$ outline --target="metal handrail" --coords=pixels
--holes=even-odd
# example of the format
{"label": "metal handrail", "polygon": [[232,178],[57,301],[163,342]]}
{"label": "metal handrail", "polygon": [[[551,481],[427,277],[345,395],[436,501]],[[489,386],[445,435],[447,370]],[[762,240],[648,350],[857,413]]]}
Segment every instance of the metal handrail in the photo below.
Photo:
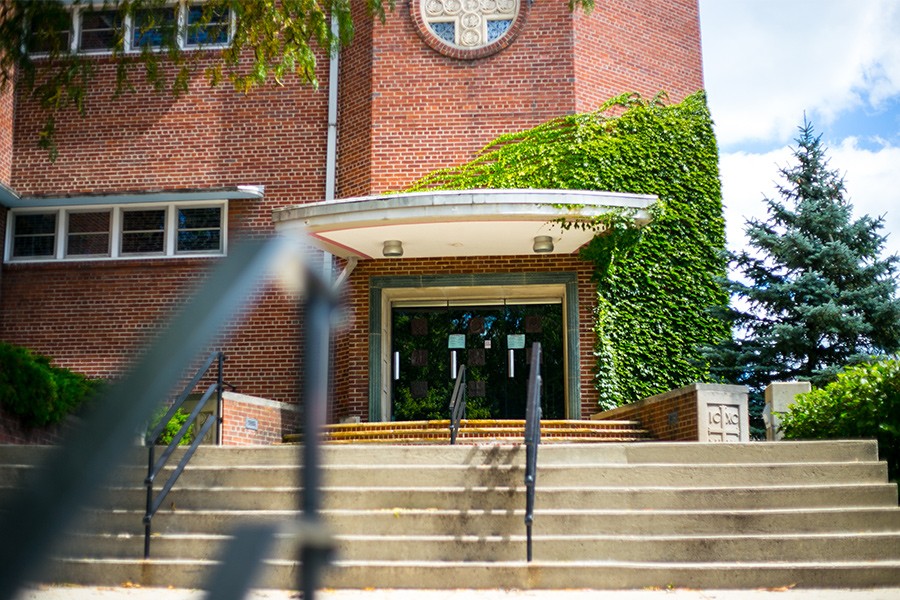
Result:
{"label": "metal handrail", "polygon": [[463,364],[459,369],[450,402],[450,444],[455,445],[460,426],[461,420],[464,418],[466,409],[466,379],[465,374],[466,368]]}
{"label": "metal handrail", "polygon": [[538,448],[541,436],[540,423],[542,410],[540,401],[542,380],[540,369],[541,345],[536,341],[532,347],[532,352],[527,394],[525,434],[526,456],[525,484],[526,488],[526,509],[525,513],[527,562],[532,562],[532,527],[534,519],[535,491],[537,468]]}
{"label": "metal handrail", "polygon": [[[145,530],[144,551],[144,559],[148,559],[150,554],[150,546],[152,519],[193,456],[196,450],[214,423],[221,422],[223,382],[223,365],[225,358],[224,352],[213,352],[186,386],[154,429],[147,434],[145,441],[149,449],[148,472],[144,482],[147,490],[146,499],[146,510],[143,520]],[[207,373],[214,363],[217,365],[217,378],[215,383],[210,384],[187,419],[163,452],[159,459],[155,459],[156,441],[161,433],[185,402],[198,383]],[[216,397],[217,417],[207,419],[185,452],[175,469],[156,496],[153,488],[155,480],[198,417],[201,411],[215,392]],[[217,443],[221,443],[220,434],[220,427],[217,427]]]}

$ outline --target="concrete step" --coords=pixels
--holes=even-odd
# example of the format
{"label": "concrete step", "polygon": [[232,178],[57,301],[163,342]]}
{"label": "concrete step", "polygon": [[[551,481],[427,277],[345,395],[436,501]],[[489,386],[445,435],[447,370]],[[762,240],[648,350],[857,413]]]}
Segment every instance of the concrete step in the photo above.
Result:
{"label": "concrete step", "polygon": [[[895,507],[853,508],[826,509],[755,510],[655,510],[651,511],[538,509],[535,515],[535,532],[542,535],[585,534],[608,535],[673,534],[724,535],[730,533],[751,534],[855,532],[900,532],[900,511]],[[523,529],[524,510],[488,510],[409,509],[398,507],[378,510],[327,510],[322,513],[323,520],[338,534],[365,533],[375,535],[516,535]],[[248,522],[272,522],[296,517],[299,511],[175,511],[161,510],[153,520],[153,532],[161,533],[229,534],[237,524]],[[142,511],[111,511],[89,511],[81,521],[80,532],[143,535]]]}
{"label": "concrete step", "polygon": [[[803,482],[820,484],[839,483],[844,484],[886,482],[887,464],[879,462],[854,462],[850,463],[798,463],[700,464],[694,465],[672,464],[579,464],[573,465],[541,464],[538,475],[539,484],[553,487],[577,484],[588,487],[659,486],[745,487],[775,485],[796,485]],[[359,486],[364,487],[503,487],[518,486],[524,479],[524,465],[417,465],[389,464],[381,463],[375,468],[369,465],[324,465],[322,477],[324,485],[331,487]],[[193,465],[186,468],[178,483],[186,487],[276,487],[297,485],[299,473],[296,467],[257,465],[219,467]],[[8,473],[12,481],[20,480],[19,467],[0,467],[0,478]],[[133,480],[141,482],[144,471],[134,470]]]}
{"label": "concrete step", "polygon": [[[537,507],[613,509],[757,509],[793,506],[824,508],[846,506],[898,506],[897,485],[885,483],[858,484],[760,486],[743,488],[651,486],[641,487],[551,487],[539,485],[536,498]],[[516,510],[524,504],[525,487],[520,486],[498,487],[327,487],[322,489],[323,507],[327,509],[375,509],[397,506],[411,508]],[[186,510],[218,509],[223,510],[292,510],[301,505],[302,493],[297,487],[176,487],[168,495],[165,507]],[[111,488],[99,508],[134,508],[144,506],[146,495],[144,487]],[[0,500],[14,490],[0,488]]]}
{"label": "concrete step", "polygon": [[[696,464],[726,464],[824,462],[870,462],[878,460],[876,443],[870,439],[826,442],[757,442],[746,444],[708,444],[669,442],[606,444],[567,444],[542,446],[539,452],[539,463],[543,465],[564,464]],[[397,464],[415,465],[432,464],[482,465],[489,464],[524,464],[524,446],[520,444],[487,444],[479,446],[377,446],[329,445],[321,448],[323,463],[348,465]],[[191,461],[192,466],[245,466],[268,465],[297,466],[302,458],[299,446],[234,447],[201,446]],[[47,458],[55,449],[49,446],[26,446],[0,445],[0,465],[32,465]],[[146,470],[147,448],[135,447],[120,459],[136,468]],[[170,461],[176,464],[184,450],[178,449]]]}
{"label": "concrete step", "polygon": [[[877,560],[900,556],[900,532],[701,536],[693,535],[670,536],[572,535],[536,535],[533,542],[535,560],[553,561],[608,560],[639,562],[714,562],[727,555],[730,560],[761,562],[789,559],[794,562],[841,561],[848,557],[858,560]],[[340,560],[391,560],[503,562],[521,560],[526,554],[525,535],[505,535],[341,535],[337,537],[337,555]],[[144,538],[139,535],[91,535],[71,537],[56,554],[89,558],[142,558]],[[150,538],[153,559],[172,560],[187,557],[217,557],[231,536],[212,534],[159,534]],[[295,544],[280,540],[270,558],[292,560],[296,558]]]}
{"label": "concrete step", "polygon": [[[582,561],[572,563],[540,561],[529,563],[521,561],[499,562],[361,561],[338,561],[324,573],[323,587],[358,589],[376,588],[391,589],[415,588],[458,589],[463,581],[466,588],[481,589],[638,589],[642,588],[745,589],[793,586],[812,588],[866,588],[895,586],[900,579],[900,560],[848,560],[833,564],[761,562],[734,563],[724,562],[672,563],[603,561]],[[44,577],[82,585],[119,585],[129,582],[148,587],[198,588],[203,586],[207,573],[216,563],[211,560],[154,560],[143,562],[114,559],[66,559],[52,563]],[[257,586],[267,588],[289,589],[297,586],[298,566],[296,562],[269,560]]]}

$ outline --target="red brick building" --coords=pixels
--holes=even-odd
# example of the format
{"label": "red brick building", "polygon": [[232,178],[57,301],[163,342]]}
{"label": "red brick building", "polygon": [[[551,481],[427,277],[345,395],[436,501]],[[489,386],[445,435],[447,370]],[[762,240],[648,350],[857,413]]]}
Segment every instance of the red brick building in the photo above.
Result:
{"label": "red brick building", "polygon": [[[650,96],[664,89],[675,102],[703,87],[697,0],[603,1],[589,14],[569,10],[563,1],[493,0],[403,0],[381,25],[356,2],[356,37],[330,73],[327,57],[320,59],[318,90],[293,79],[243,95],[226,87],[210,88],[200,75],[177,99],[139,85],[135,93],[112,99],[116,70],[103,46],[104,21],[88,11],[75,12],[70,44],[94,60],[98,79],[82,117],[73,112],[56,124],[57,161],[36,145],[43,116],[33,99],[18,89],[0,96],[0,225],[4,252],[0,283],[0,338],[53,356],[58,364],[101,378],[119,375],[139,346],[193,290],[205,269],[222,258],[236,239],[309,226],[337,274],[346,268],[347,323],[335,339],[331,419],[389,420],[416,417],[441,398],[456,366],[470,365],[469,395],[476,410],[499,417],[517,417],[516,387],[524,375],[525,345],[536,339],[549,344],[551,415],[580,419],[593,411],[591,314],[595,297],[588,266],[576,257],[582,240],[548,227],[556,203],[573,203],[598,211],[623,205],[642,210],[652,198],[584,193],[575,200],[551,193],[514,192],[370,196],[404,188],[433,169],[464,163],[496,135],[528,128],[560,115],[592,110],[609,97],[632,90]],[[281,405],[296,402],[298,324],[293,298],[272,286],[226,340],[226,380],[239,391],[226,411],[226,439],[236,442],[271,442],[280,436]],[[172,7],[187,20],[195,3],[180,1]],[[197,49],[202,61],[216,61],[216,49]],[[245,428],[247,415],[259,421],[259,430]]]}

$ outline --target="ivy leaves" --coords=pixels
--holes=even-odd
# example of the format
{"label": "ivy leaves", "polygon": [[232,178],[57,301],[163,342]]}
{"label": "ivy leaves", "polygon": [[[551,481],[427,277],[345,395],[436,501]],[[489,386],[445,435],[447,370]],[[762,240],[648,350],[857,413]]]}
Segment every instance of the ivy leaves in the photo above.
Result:
{"label": "ivy leaves", "polygon": [[729,300],[722,283],[726,276],[724,220],[722,216],[717,147],[704,93],[698,93],[677,104],[668,104],[664,93],[647,101],[636,94],[625,94],[611,99],[595,112],[561,117],[526,131],[501,136],[488,144],[474,160],[462,166],[437,171],[416,182],[411,189],[538,188],[591,190],[654,194],[660,198],[652,224],[638,231],[627,212],[614,212],[589,225],[599,233],[582,251],[583,259],[593,262],[599,302],[595,316],[596,385],[599,391],[601,408],[610,408],[697,381],[709,381],[708,368],[698,349],[729,337],[729,325],[719,317]]}

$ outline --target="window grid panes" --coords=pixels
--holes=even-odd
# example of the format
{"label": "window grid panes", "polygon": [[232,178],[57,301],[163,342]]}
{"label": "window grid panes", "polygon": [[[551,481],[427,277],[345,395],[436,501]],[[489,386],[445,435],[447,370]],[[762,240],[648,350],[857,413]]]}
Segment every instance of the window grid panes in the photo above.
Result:
{"label": "window grid panes", "polygon": [[41,15],[41,18],[51,20],[52,27],[39,27],[32,29],[26,39],[27,51],[32,54],[49,54],[55,52],[65,53],[71,51],[72,21],[71,13],[63,9],[58,12]]}
{"label": "window grid panes", "polygon": [[110,256],[110,236],[111,214],[109,210],[95,212],[72,212],[68,214],[67,239],[66,256]]}
{"label": "window grid panes", "polygon": [[434,22],[429,24],[433,32],[441,39],[451,44],[455,44],[455,24],[452,22]]}
{"label": "window grid panes", "polygon": [[131,48],[136,49],[144,47],[158,48],[174,40],[177,31],[176,8],[143,10],[135,12],[132,19],[131,40]]}
{"label": "window grid panes", "polygon": [[122,233],[121,250],[122,254],[161,254],[165,252],[165,209],[153,210],[133,210],[123,211],[122,220]]}
{"label": "window grid panes", "polygon": [[51,257],[55,256],[56,224],[57,213],[18,214],[14,216],[13,227],[13,257],[21,258],[28,257]]}
{"label": "window grid panes", "polygon": [[221,250],[221,207],[200,207],[198,208],[178,208],[178,227],[176,251],[180,253],[197,252],[216,252]]}
{"label": "window grid panes", "polygon": [[192,5],[187,8],[187,23],[186,46],[213,45],[222,45],[230,42],[230,30],[231,16],[229,10],[213,10],[209,8],[204,9],[204,5]]}
{"label": "window grid panes", "polygon": [[199,202],[188,204],[162,203],[150,205],[98,206],[76,206],[39,212],[34,210],[12,211],[7,220],[8,231],[6,260],[19,261],[137,259],[144,257],[207,256],[224,255],[227,244],[227,204],[223,202]]}
{"label": "window grid panes", "polygon": [[85,10],[80,13],[81,23],[79,50],[84,51],[109,51],[113,49],[117,42],[118,33],[121,27],[121,20],[117,10]]}

